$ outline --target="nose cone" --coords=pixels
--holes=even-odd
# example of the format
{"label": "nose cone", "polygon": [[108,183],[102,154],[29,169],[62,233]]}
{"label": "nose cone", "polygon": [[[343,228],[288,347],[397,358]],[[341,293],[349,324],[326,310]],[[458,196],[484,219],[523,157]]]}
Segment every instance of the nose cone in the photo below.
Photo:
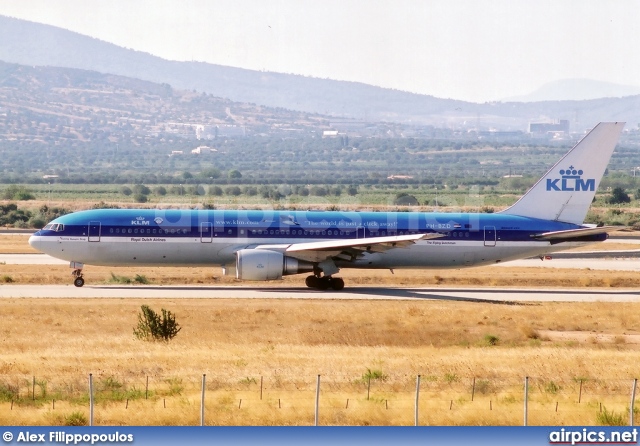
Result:
{"label": "nose cone", "polygon": [[30,246],[37,250],[41,251],[40,246],[41,241],[40,238],[39,231],[38,231],[29,238],[28,242]]}

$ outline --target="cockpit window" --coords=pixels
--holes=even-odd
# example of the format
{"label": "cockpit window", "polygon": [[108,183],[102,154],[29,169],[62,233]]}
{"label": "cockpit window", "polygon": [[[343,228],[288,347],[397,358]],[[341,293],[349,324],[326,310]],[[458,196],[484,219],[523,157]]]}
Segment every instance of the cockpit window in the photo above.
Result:
{"label": "cockpit window", "polygon": [[47,230],[49,230],[57,232],[61,232],[64,231],[64,225],[62,224],[48,224],[42,229]]}

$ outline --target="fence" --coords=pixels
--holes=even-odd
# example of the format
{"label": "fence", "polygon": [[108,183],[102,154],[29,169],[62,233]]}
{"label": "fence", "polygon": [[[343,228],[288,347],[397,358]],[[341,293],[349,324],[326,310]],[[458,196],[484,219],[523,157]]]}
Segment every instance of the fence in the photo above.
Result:
{"label": "fence", "polygon": [[637,380],[582,378],[555,380],[536,377],[511,378],[443,376],[388,376],[375,371],[359,376],[325,375],[301,377],[276,374],[269,376],[241,377],[217,376],[211,373],[198,376],[185,376],[89,374],[85,376],[57,376],[42,378],[35,376],[0,376],[0,424],[11,425],[394,425],[633,425],[636,412],[634,405]]}

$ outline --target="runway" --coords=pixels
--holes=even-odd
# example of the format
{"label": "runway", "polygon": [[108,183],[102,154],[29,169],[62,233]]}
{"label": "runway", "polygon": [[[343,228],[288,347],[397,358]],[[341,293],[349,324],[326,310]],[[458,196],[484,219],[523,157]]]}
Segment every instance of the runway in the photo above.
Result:
{"label": "runway", "polygon": [[[252,283],[245,286],[201,286],[105,285],[86,285],[80,289],[70,285],[0,285],[0,298],[127,298],[160,299],[192,298],[199,299],[281,299],[368,300],[439,300],[512,304],[538,302],[640,302],[640,290],[618,289],[549,289],[461,288],[415,287],[411,288],[363,286],[346,288],[341,292],[316,290],[303,287],[275,287],[271,284],[257,285]],[[513,261],[493,266],[497,268],[515,267],[548,268],[564,268],[625,271],[640,271],[640,258],[623,256],[616,252],[600,252],[600,256],[591,258],[555,258],[551,260],[527,259]],[[0,254],[0,264],[45,265],[66,265],[69,263],[43,254]]]}
{"label": "runway", "polygon": [[244,286],[147,286],[98,285],[79,288],[70,285],[6,285],[0,287],[0,299],[17,298],[48,298],[61,299],[65,298],[124,299],[130,298],[145,299],[302,299],[325,300],[401,300],[410,301],[437,300],[515,305],[521,303],[547,302],[640,302],[640,290],[565,289],[462,288],[414,287],[410,288],[394,287],[349,287],[340,292],[330,291],[321,291],[300,287]]}

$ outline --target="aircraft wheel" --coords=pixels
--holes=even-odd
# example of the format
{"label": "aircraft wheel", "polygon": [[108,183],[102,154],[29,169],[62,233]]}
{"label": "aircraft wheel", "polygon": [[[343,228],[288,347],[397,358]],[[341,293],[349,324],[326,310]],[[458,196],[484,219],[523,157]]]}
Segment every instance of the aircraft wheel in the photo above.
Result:
{"label": "aircraft wheel", "polygon": [[331,281],[331,288],[336,291],[339,291],[343,289],[345,284],[344,285],[344,280],[340,278],[333,278]]}
{"label": "aircraft wheel", "polygon": [[319,279],[315,276],[313,275],[306,277],[305,282],[306,286],[310,288],[317,288]]}
{"label": "aircraft wheel", "polygon": [[74,279],[74,286],[78,287],[82,287],[83,286],[85,282],[83,278],[82,277],[78,277]]}
{"label": "aircraft wheel", "polygon": [[317,288],[321,290],[326,290],[329,288],[330,284],[330,279],[323,277],[318,280]]}

